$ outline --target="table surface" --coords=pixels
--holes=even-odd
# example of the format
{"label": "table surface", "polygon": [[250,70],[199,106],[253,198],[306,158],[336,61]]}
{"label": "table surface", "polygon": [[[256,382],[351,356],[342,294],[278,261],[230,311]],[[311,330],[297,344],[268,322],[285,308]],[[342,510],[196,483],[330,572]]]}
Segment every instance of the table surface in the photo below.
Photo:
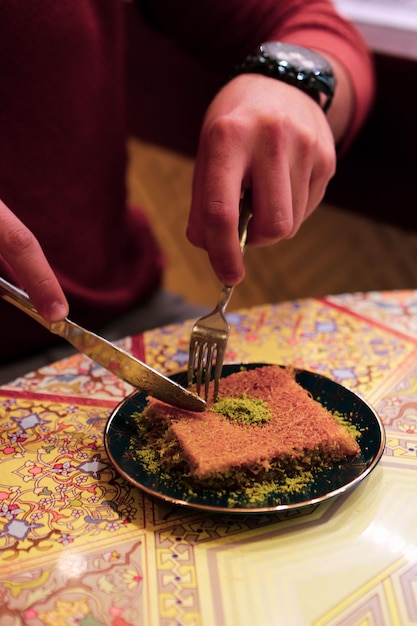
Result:
{"label": "table surface", "polygon": [[[378,412],[384,424],[388,441],[380,463],[356,489],[319,505],[289,512],[257,515],[209,514],[155,500],[121,478],[107,459],[103,442],[104,427],[111,412],[133,389],[79,354],[0,387],[0,625],[165,626],[351,626],[417,625],[417,305],[417,290],[342,295],[262,306],[229,314],[232,325],[227,362],[273,362],[293,365],[324,374],[361,395]],[[191,322],[160,329],[121,341],[121,345],[167,375],[185,367]]]}

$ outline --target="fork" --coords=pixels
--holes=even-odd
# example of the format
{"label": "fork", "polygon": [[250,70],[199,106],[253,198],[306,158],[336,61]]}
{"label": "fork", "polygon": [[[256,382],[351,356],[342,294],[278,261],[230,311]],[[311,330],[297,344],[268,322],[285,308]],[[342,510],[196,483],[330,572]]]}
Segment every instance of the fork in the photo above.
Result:
{"label": "fork", "polygon": [[[224,313],[231,297],[234,287],[233,285],[223,285],[218,302],[213,311],[197,320],[193,326],[190,341],[188,367],[188,386],[192,385],[195,379],[197,393],[199,396],[204,378],[204,395],[206,402],[209,394],[209,388],[214,364],[214,383],[213,400],[217,401],[220,380],[226,349],[230,333],[230,327]],[[252,197],[251,190],[245,190],[240,201],[239,230],[240,247],[243,255],[245,249],[248,223],[252,215]]]}

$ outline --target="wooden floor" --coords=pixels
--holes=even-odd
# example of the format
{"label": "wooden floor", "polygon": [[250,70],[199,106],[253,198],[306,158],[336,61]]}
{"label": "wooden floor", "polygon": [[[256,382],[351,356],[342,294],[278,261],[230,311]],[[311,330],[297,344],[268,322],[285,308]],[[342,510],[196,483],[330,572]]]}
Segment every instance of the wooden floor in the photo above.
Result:
{"label": "wooden floor", "polygon": [[[295,238],[266,248],[247,248],[245,255],[246,278],[234,291],[229,310],[265,303],[271,303],[292,299],[356,291],[417,288],[417,233],[404,231],[391,225],[376,222],[339,208],[324,204],[307,220]],[[190,194],[193,166],[192,160],[163,149],[131,139],[129,144],[130,166],[128,172],[128,187],[131,201],[142,206],[148,213],[154,225],[155,231],[167,256],[166,287],[185,296],[190,301],[198,304],[215,305],[220,286],[209,265],[206,254],[190,245],[184,234],[190,200]]]}

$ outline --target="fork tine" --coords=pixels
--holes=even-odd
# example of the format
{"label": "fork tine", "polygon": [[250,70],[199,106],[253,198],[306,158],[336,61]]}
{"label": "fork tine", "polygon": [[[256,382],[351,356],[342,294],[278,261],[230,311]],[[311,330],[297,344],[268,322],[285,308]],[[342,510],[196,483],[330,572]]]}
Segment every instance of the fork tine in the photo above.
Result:
{"label": "fork tine", "polygon": [[192,337],[192,341],[190,344],[188,372],[188,386],[192,385],[195,378],[196,391],[199,396],[202,382],[202,375],[204,367],[203,354],[204,356],[204,347],[202,339],[198,337]]}
{"label": "fork tine", "polygon": [[188,370],[187,371],[187,382],[189,388],[194,381],[195,367],[196,341],[191,334],[191,338],[189,348]]}
{"label": "fork tine", "polygon": [[215,403],[218,397],[219,387],[220,380],[223,367],[224,358],[226,349],[226,345],[224,344],[217,346],[217,351],[215,364],[214,381],[214,388],[213,397]]}
{"label": "fork tine", "polygon": [[217,342],[206,343],[206,352],[207,354],[205,366],[205,400],[207,401],[209,393],[209,388],[211,379],[212,367],[213,361],[217,352]]}

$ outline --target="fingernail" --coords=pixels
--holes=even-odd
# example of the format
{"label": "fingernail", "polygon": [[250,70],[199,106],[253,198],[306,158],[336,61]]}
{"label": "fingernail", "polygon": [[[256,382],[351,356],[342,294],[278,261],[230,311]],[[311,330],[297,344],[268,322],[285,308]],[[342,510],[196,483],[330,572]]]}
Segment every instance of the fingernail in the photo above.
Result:
{"label": "fingernail", "polygon": [[51,321],[60,321],[65,318],[68,312],[68,309],[66,305],[59,301],[54,301],[51,305],[49,309],[49,314]]}

